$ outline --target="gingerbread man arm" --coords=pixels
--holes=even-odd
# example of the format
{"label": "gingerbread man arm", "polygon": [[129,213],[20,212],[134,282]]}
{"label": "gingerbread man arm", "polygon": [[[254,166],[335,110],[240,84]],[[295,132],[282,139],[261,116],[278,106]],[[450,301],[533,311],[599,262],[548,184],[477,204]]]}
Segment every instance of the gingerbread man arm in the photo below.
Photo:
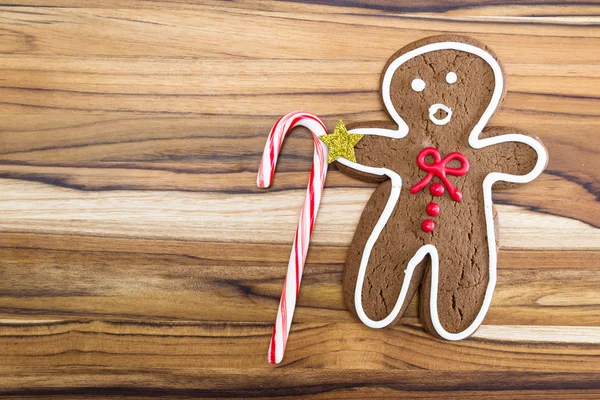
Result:
{"label": "gingerbread man arm", "polygon": [[[397,138],[402,137],[398,130],[390,122],[370,122],[372,123],[354,124],[348,124],[348,130],[352,133],[359,133],[364,134],[363,138],[358,142],[354,149],[357,162],[353,163],[343,160],[339,160],[335,162],[336,167],[343,172],[348,175],[367,182],[381,182],[391,177],[384,171],[390,168],[393,158],[402,142]],[[360,166],[367,168],[357,168],[357,164]]]}
{"label": "gingerbread man arm", "polygon": [[[475,162],[485,166],[485,170],[515,177],[529,176],[531,174],[536,176],[526,181],[532,180],[545,168],[548,158],[547,151],[539,139],[515,128],[499,127],[484,128],[477,141],[486,145],[474,151]],[[494,184],[493,189],[498,190],[509,188],[514,186],[518,183],[526,182],[512,179],[506,180],[500,179]]]}

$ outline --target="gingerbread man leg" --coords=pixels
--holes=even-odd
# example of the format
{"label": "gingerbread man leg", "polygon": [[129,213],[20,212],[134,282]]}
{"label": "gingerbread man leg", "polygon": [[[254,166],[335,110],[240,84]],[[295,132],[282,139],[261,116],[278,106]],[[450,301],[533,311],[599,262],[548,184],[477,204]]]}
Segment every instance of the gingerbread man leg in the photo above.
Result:
{"label": "gingerbread man leg", "polygon": [[[416,291],[421,280],[426,261],[416,259],[415,255],[423,243],[413,241],[412,224],[396,211],[409,205],[402,203],[411,200],[408,196],[402,196],[396,204],[391,180],[383,183],[375,190],[364,210],[350,248],[344,274],[344,291],[348,307],[358,315],[362,322],[371,327],[378,328],[397,322],[402,315]],[[395,210],[390,214],[385,211],[386,206]]]}
{"label": "gingerbread man leg", "polygon": [[[434,236],[430,251],[431,262],[424,274],[424,278],[421,287],[420,319],[426,329],[433,334],[451,340],[457,340],[471,335],[481,323],[487,312],[496,281],[496,262],[497,247],[496,242],[489,244],[483,207],[473,208],[468,216],[461,218],[457,216],[456,223],[462,226],[450,240],[444,237],[437,240]],[[489,252],[494,252],[492,260]],[[447,216],[446,221],[452,218]]]}

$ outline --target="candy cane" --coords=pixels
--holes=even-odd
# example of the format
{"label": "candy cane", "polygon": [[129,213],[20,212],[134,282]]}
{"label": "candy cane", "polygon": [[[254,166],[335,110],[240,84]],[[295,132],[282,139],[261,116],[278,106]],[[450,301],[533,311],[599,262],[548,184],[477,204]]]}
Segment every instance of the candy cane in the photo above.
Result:
{"label": "candy cane", "polygon": [[303,126],[309,129],[313,135],[315,152],[314,150],[313,163],[304,203],[302,207],[290,257],[286,276],[268,353],[268,361],[273,364],[279,364],[283,357],[299,290],[310,239],[317,214],[327,173],[327,146],[319,140],[319,136],[327,134],[326,128],[322,121],[314,115],[304,112],[291,112],[278,120],[271,130],[266,143],[258,173],[257,186],[263,188],[269,187],[272,181],[277,160],[284,139],[291,129],[297,126]]}

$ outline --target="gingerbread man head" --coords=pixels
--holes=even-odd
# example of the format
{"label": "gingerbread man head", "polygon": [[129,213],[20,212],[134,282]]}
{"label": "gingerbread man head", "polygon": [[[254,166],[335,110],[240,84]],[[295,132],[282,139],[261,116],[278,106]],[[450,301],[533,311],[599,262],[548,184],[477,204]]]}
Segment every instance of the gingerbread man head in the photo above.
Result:
{"label": "gingerbread man head", "polygon": [[489,307],[496,280],[498,232],[491,192],[511,184],[529,182],[541,173],[547,162],[546,150],[537,139],[511,128],[486,128],[486,124],[499,107],[505,93],[505,77],[496,56],[482,44],[470,38],[455,36],[437,36],[412,43],[399,51],[389,61],[382,76],[382,98],[391,121],[356,123],[349,126],[349,132],[365,135],[355,147],[356,163],[340,157],[337,164],[342,171],[362,179],[381,182],[363,212],[348,255],[344,278],[344,288],[348,304],[365,324],[378,329],[398,322],[417,289],[421,288],[421,321],[431,333],[450,340],[462,339],[472,334],[482,322]]}
{"label": "gingerbread man head", "polygon": [[[382,76],[382,94],[385,107],[392,118],[403,129],[423,132],[433,136],[460,134],[474,129],[479,124],[482,129],[497,109],[504,94],[504,75],[501,66],[491,51],[472,39],[454,36],[438,36],[415,42],[396,53],[389,61]],[[454,140],[461,139],[455,136]]]}

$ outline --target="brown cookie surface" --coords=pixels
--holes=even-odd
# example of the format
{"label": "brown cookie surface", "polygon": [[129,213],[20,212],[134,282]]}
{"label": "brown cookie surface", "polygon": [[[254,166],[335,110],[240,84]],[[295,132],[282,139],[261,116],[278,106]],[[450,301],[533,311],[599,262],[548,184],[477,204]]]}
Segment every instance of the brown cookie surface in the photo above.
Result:
{"label": "brown cookie surface", "polygon": [[[492,245],[488,241],[488,225],[493,224],[492,230],[498,232],[490,197],[489,214],[486,218],[484,180],[494,171],[515,175],[525,175],[537,167],[540,152],[523,141],[532,139],[521,132],[508,128],[480,129],[500,105],[505,92],[504,75],[498,62],[496,69],[480,55],[453,48],[444,48],[444,42],[463,43],[482,49],[495,59],[493,53],[483,45],[469,38],[454,36],[438,36],[415,42],[398,51],[386,65],[383,76],[384,104],[393,118],[396,112],[402,121],[357,123],[347,126],[351,131],[366,134],[355,147],[356,165],[336,164],[343,172],[361,179],[382,182],[372,195],[362,214],[349,251],[344,276],[344,291],[349,308],[359,314],[363,322],[384,320],[394,311],[392,324],[399,320],[417,289],[421,286],[420,318],[425,327],[436,335],[456,334],[469,331],[489,305],[488,292],[493,289],[498,236],[496,232]],[[518,134],[529,139],[517,139],[474,148],[468,139],[475,130],[480,140],[511,134]],[[393,182],[386,178],[397,174],[401,179],[400,195],[389,215],[384,211],[394,193]],[[398,138],[386,137],[385,132],[401,131],[403,122],[406,126],[405,136]],[[430,249],[425,257],[415,259],[414,268],[407,268],[420,249]],[[417,50],[440,44],[439,48],[409,57]],[[355,297],[358,281],[362,299],[357,310]],[[385,72],[391,68],[395,68],[386,87]],[[373,130],[367,128],[379,128],[385,135],[371,134]],[[436,251],[437,261],[432,269],[432,251]],[[501,180],[493,189],[508,187]],[[371,173],[373,168],[383,172],[379,175]],[[380,232],[375,226],[384,219]],[[456,172],[464,169],[468,163],[468,170],[462,174]],[[403,286],[405,291],[397,305]],[[438,282],[432,294],[432,283]],[[388,91],[388,103],[384,102]],[[421,156],[421,165],[416,161]]]}

